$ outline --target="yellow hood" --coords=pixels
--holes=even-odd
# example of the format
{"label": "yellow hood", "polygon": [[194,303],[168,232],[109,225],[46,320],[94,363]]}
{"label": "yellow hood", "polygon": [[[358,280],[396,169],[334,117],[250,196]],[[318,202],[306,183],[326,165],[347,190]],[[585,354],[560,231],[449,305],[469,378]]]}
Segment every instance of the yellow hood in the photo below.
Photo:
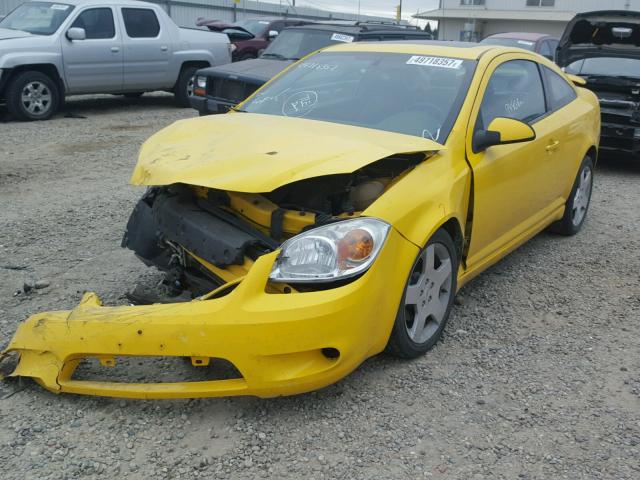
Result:
{"label": "yellow hood", "polygon": [[309,178],[333,174],[350,173],[371,163],[394,154],[435,151],[445,148],[436,142],[418,137],[370,129],[304,119],[245,113],[226,114],[179,121],[152,136],[142,147],[137,165],[130,180],[133,185],[165,185],[181,183],[224,190],[254,193],[269,192],[283,185]]}

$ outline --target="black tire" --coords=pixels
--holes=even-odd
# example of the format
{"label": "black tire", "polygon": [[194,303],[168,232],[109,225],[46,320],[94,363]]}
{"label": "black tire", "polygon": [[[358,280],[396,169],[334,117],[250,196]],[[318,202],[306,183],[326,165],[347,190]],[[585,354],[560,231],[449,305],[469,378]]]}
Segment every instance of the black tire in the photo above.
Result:
{"label": "black tire", "polygon": [[189,86],[195,74],[199,67],[184,67],[181,72],[177,83],[174,91],[176,102],[180,107],[187,108],[191,106],[189,100]]}
{"label": "black tire", "polygon": [[[552,232],[567,236],[571,236],[577,234],[581,229],[585,221],[590,203],[593,184],[594,167],[592,157],[586,156],[583,160],[579,169],[570,194],[565,205],[565,211],[562,219],[551,225],[550,229]],[[588,176],[588,191],[585,195],[584,189],[581,186],[581,182],[585,181],[585,172]],[[578,194],[579,189],[581,193]]]}
{"label": "black tire", "polygon": [[[6,95],[7,107],[10,113],[17,119],[25,121],[46,120],[50,118],[55,114],[59,107],[61,102],[60,97],[60,91],[56,82],[44,73],[37,71],[26,71],[16,75],[10,82],[6,91]],[[34,96],[32,100],[23,100],[23,93],[26,95],[32,94]]]}
{"label": "black tire", "polygon": [[145,92],[128,92],[123,94],[124,97],[130,99],[136,99],[141,97],[144,93]]}
{"label": "black tire", "polygon": [[[456,247],[450,236],[444,229],[440,229],[432,237],[421,251],[415,260],[405,287],[394,325],[385,351],[400,358],[411,359],[421,356],[434,346],[441,337],[451,311],[457,287],[457,276],[459,261]],[[409,288],[421,290],[422,308],[428,310],[432,300],[437,293],[439,309],[442,314],[438,322],[434,316],[426,316],[424,332],[425,338],[421,339],[412,338],[410,331],[417,320],[416,310],[417,304],[410,304],[408,297]],[[439,263],[438,257],[444,258],[446,252],[451,270],[450,276],[444,280],[440,287],[434,285],[427,277],[426,285],[421,285],[422,272],[426,272],[427,253],[432,247],[435,257],[434,268],[436,273],[444,267],[444,263]]]}
{"label": "black tire", "polygon": [[256,54],[250,53],[246,53],[238,57],[237,61],[241,61],[253,59],[257,58]]}

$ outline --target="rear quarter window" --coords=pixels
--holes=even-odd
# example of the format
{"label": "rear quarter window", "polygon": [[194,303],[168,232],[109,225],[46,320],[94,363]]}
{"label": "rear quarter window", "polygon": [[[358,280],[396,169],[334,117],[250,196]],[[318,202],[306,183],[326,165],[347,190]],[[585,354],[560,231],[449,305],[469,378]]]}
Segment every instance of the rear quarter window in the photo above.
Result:
{"label": "rear quarter window", "polygon": [[570,103],[577,98],[576,92],[567,81],[558,74],[545,66],[542,66],[543,74],[545,78],[548,105],[551,112],[559,109]]}

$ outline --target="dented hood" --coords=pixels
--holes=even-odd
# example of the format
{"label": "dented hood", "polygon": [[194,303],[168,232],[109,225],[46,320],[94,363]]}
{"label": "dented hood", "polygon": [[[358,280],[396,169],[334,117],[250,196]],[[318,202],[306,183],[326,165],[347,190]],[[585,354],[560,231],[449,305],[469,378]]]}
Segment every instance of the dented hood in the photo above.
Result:
{"label": "dented hood", "polygon": [[395,154],[436,151],[444,149],[443,145],[423,138],[371,129],[312,120],[257,114],[233,112],[226,114],[179,121],[154,135],[143,145],[138,162],[131,179],[131,184],[155,186],[181,183],[224,190],[253,193],[268,192],[286,184],[309,178],[333,174],[350,173],[378,160]]}

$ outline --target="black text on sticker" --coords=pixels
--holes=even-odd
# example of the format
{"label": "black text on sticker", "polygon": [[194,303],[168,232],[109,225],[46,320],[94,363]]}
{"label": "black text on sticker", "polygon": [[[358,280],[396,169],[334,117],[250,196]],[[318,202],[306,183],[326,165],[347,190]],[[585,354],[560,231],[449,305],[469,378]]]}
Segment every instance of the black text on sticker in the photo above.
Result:
{"label": "black text on sticker", "polygon": [[443,68],[459,69],[464,61],[463,60],[450,58],[438,57],[412,56],[406,63],[412,65],[416,65],[431,66]]}

